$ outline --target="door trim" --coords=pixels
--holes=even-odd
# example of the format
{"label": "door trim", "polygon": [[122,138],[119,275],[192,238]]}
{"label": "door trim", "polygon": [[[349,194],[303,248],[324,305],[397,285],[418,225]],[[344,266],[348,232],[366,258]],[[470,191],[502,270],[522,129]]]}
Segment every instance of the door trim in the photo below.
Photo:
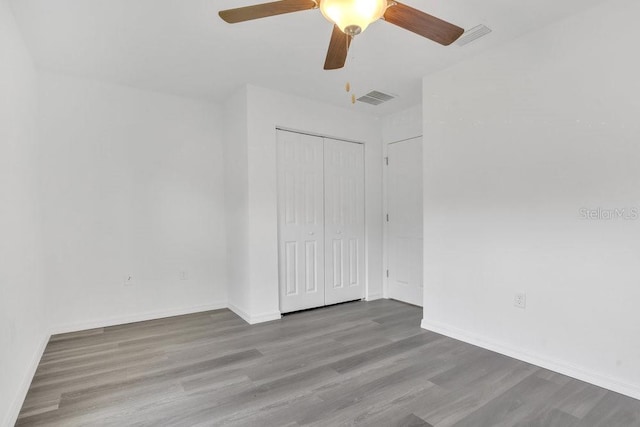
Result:
{"label": "door trim", "polygon": [[361,141],[351,140],[339,137],[330,136],[323,134],[305,131],[298,130],[284,127],[277,126],[275,131],[282,131],[300,134],[310,136],[318,137],[340,141],[350,143],[358,144],[367,146],[365,143]]}

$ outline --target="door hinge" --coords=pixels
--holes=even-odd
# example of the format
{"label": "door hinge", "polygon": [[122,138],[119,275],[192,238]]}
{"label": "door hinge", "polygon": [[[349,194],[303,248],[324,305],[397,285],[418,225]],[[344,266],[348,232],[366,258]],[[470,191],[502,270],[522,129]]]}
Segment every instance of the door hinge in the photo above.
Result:
{"label": "door hinge", "polygon": [[389,164],[389,157],[385,157],[385,162],[388,167]]}
{"label": "door hinge", "polygon": [[389,275],[389,271],[387,268],[386,272],[386,276],[388,279]]}
{"label": "door hinge", "polygon": [[389,214],[386,214],[386,222],[389,222]]}

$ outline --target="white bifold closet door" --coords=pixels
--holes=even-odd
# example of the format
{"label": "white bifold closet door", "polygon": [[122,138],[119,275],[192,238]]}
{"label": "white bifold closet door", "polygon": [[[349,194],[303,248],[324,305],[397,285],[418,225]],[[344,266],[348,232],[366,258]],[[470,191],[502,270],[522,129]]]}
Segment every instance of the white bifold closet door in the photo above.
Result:
{"label": "white bifold closet door", "polygon": [[290,132],[278,131],[278,196],[280,310],[286,312],[324,305],[324,284],[325,280],[324,261],[324,197],[323,144],[321,138]]}
{"label": "white bifold closet door", "polygon": [[361,144],[352,143],[278,130],[278,205],[280,309],[283,313],[363,298],[364,294],[364,151]]}
{"label": "white bifold closet door", "polygon": [[325,304],[333,304],[362,298],[364,294],[364,259],[363,255],[364,241],[364,172],[363,145],[330,139],[324,139],[325,235]]}

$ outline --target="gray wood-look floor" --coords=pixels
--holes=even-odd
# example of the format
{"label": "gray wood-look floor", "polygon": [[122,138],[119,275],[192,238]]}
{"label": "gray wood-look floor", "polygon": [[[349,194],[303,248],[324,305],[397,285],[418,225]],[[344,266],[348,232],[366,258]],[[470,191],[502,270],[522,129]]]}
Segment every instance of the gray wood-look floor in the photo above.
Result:
{"label": "gray wood-look floor", "polygon": [[17,425],[110,426],[182,426],[205,425],[253,426],[346,425],[385,426],[549,426],[567,427],[582,426],[623,427],[640,426],[640,401],[421,329],[421,309],[394,301],[383,300],[346,304],[290,315],[281,320],[250,327],[228,309],[56,336],[48,344],[19,417]]}

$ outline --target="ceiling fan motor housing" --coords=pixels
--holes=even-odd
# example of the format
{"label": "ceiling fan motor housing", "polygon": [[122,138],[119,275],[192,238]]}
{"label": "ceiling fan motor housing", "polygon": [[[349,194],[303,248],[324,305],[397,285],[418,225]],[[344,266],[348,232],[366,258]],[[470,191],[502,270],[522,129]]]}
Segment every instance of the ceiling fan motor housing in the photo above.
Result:
{"label": "ceiling fan motor housing", "polygon": [[345,27],[343,31],[346,34],[353,37],[361,33],[362,31],[361,27],[357,25],[350,25],[346,27]]}

